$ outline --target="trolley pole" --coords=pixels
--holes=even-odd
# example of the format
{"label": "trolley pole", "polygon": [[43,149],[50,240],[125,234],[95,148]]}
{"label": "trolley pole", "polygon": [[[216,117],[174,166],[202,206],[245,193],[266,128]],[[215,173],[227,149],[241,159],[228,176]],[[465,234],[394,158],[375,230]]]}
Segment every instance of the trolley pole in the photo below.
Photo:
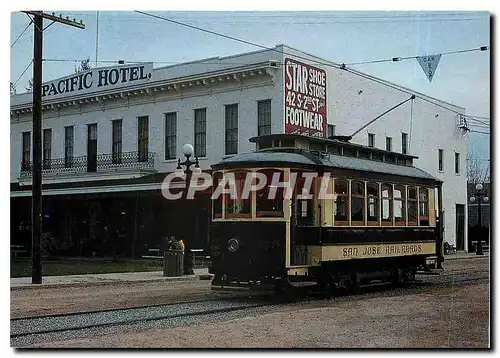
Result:
{"label": "trolley pole", "polygon": [[32,284],[42,284],[42,272],[40,246],[41,246],[42,222],[42,85],[43,19],[45,18],[57,22],[76,27],[85,28],[83,22],[77,23],[73,18],[73,22],[69,18],[63,19],[62,16],[56,17],[54,13],[52,15],[46,14],[41,11],[25,11],[23,12],[34,17],[34,41],[33,64],[33,150],[32,187]]}

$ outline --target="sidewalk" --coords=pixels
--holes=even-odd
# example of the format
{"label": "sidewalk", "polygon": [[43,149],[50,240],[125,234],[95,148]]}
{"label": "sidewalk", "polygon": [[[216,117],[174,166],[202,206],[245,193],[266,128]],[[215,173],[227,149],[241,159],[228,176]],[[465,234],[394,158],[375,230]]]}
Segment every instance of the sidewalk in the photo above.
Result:
{"label": "sidewalk", "polygon": [[479,259],[487,258],[491,257],[489,251],[485,251],[483,255],[478,255],[477,256],[475,252],[468,252],[460,251],[455,254],[447,255],[444,256],[445,261],[449,260],[462,259],[472,259],[476,258]]}
{"label": "sidewalk", "polygon": [[77,275],[55,276],[49,276],[43,277],[41,285],[31,284],[31,277],[11,278],[10,283],[11,290],[27,289],[32,288],[76,287],[81,286],[120,283],[158,282],[171,281],[191,281],[203,279],[210,279],[211,277],[208,272],[208,268],[202,268],[198,269],[194,269],[194,275],[188,275],[173,277],[164,277],[162,271],[146,272],[131,272],[119,273],[99,274]]}
{"label": "sidewalk", "polygon": [[[164,277],[162,271],[146,272],[131,272],[103,274],[74,275],[58,276],[49,276],[43,277],[42,285],[37,285],[31,284],[31,277],[11,278],[10,283],[11,290],[27,289],[32,288],[80,287],[81,286],[96,285],[118,283],[160,282],[171,281],[184,281],[206,279],[211,279],[211,275],[208,272],[208,268],[203,268],[199,269],[194,269],[195,275],[189,275],[173,277]],[[445,255],[445,261],[449,260],[464,259],[489,259],[489,252],[485,252],[482,256],[466,252],[458,252],[455,254],[449,255]]]}

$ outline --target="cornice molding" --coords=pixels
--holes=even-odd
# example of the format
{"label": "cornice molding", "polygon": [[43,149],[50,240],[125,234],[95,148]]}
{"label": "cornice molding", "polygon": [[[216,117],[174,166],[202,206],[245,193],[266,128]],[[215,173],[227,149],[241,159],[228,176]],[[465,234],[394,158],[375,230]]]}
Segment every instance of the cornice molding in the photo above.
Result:
{"label": "cornice molding", "polygon": [[[205,73],[177,78],[158,81],[109,91],[98,93],[86,94],[57,99],[50,101],[42,102],[42,112],[48,112],[57,111],[66,108],[76,108],[91,104],[99,104],[103,109],[106,101],[137,98],[148,96],[154,97],[164,92],[173,92],[180,95],[184,89],[189,89],[199,87],[204,87],[210,89],[215,85],[223,83],[236,83],[241,86],[244,80],[251,78],[268,77],[274,82],[277,68],[272,60],[243,67]],[[11,118],[29,113],[32,113],[32,103],[26,103],[18,105],[11,106]]]}

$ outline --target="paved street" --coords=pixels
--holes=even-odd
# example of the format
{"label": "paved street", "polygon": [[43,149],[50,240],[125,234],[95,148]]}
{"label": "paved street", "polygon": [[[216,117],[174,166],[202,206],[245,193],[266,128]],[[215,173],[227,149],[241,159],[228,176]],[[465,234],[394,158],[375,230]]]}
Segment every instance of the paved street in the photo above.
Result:
{"label": "paved street", "polygon": [[[164,282],[130,282],[92,286],[77,286],[16,290],[11,291],[11,345],[18,347],[279,347],[327,348],[382,347],[404,348],[409,347],[462,347],[487,348],[489,340],[489,257],[473,257],[468,259],[446,260],[444,273],[439,276],[421,276],[422,283],[398,288],[373,290],[360,294],[332,298],[314,297],[287,300],[269,297],[248,297],[244,295],[220,294],[209,290],[209,280],[183,280]],[[19,319],[15,318],[97,311],[106,311],[66,316]]]}

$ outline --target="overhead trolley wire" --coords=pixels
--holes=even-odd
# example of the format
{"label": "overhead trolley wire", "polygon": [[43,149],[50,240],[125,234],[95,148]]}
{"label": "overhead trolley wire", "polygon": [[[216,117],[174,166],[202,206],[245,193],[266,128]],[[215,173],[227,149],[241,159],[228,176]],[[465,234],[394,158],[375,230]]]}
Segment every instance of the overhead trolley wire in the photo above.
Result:
{"label": "overhead trolley wire", "polygon": [[26,72],[31,66],[33,62],[33,60],[30,60],[29,64],[27,66],[22,73],[14,83],[14,86],[16,86],[19,81],[23,76]]}
{"label": "overhead trolley wire", "polygon": [[[424,57],[422,56],[409,56],[405,57],[393,57],[389,59],[374,60],[368,61],[349,63],[345,64],[346,66],[350,66],[364,64],[369,64],[387,62],[397,62],[410,59],[416,59],[419,57]],[[446,55],[462,53],[478,51],[485,51],[489,49],[489,46],[480,46],[482,47],[471,49],[461,50],[438,53],[441,55]]]}
{"label": "overhead trolley wire", "polygon": [[24,29],[17,37],[11,45],[11,49],[14,46],[21,37],[26,31],[33,22],[33,21],[30,17],[30,22],[28,23]]}

